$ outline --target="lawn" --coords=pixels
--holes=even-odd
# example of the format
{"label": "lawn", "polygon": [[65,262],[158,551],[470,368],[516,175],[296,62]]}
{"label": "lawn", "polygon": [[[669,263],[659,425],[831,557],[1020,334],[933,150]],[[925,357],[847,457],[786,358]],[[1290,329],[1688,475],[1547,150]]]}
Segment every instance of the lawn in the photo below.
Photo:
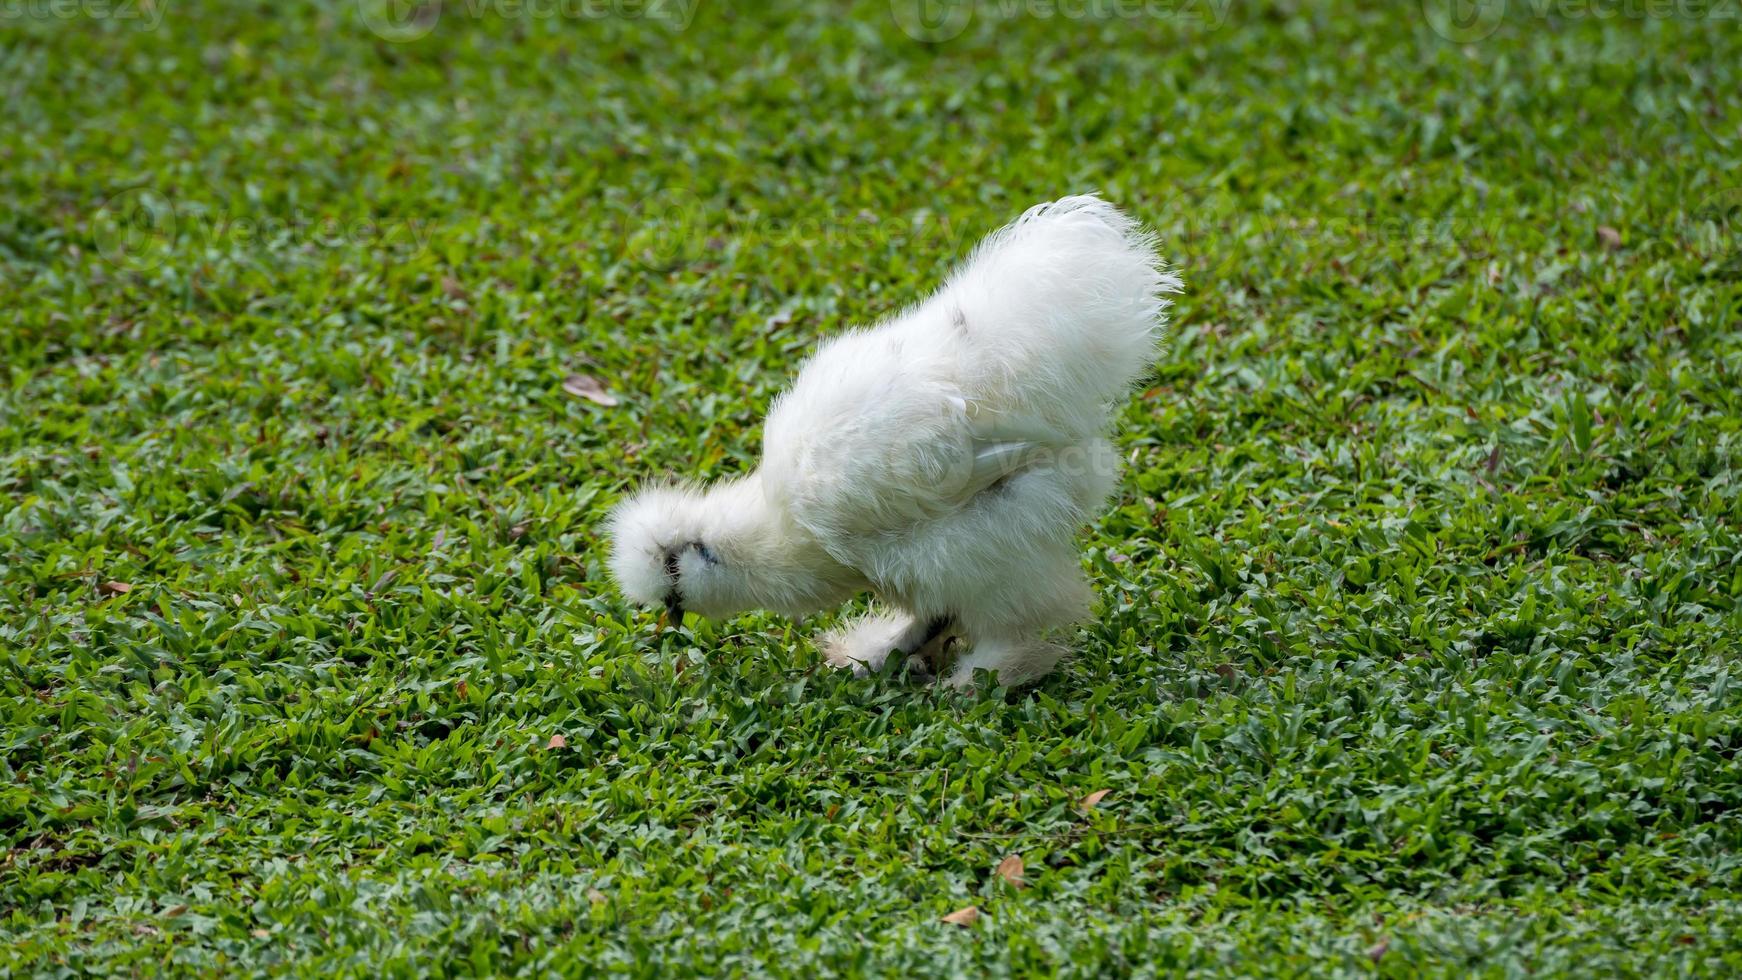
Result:
{"label": "lawn", "polygon": [[[1449,21],[1440,2],[778,3],[456,0],[409,10],[376,0],[0,0],[0,974],[604,972],[638,975],[1023,974],[1733,975],[1742,972],[1742,68],[1742,9],[1735,4],[1502,1]],[[891,314],[925,294],[974,240],[1035,202],[1094,188],[1153,226],[1187,282],[1168,348],[1119,418],[1130,465],[1116,505],[1084,538],[1100,603],[1066,667],[1032,688],[965,695],[827,670],[810,637],[831,623],[752,615],[661,634],[610,587],[599,522],[622,493],[652,475],[723,476],[754,465],[763,411],[819,337]]]}

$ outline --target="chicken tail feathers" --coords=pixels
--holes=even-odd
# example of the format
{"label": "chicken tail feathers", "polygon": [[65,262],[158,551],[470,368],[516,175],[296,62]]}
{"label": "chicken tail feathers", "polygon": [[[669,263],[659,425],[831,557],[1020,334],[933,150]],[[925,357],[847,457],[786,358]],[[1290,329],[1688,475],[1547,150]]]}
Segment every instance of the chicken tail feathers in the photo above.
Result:
{"label": "chicken tail feathers", "polygon": [[1041,412],[1068,430],[1091,433],[1104,427],[1109,405],[1149,369],[1163,337],[1170,295],[1181,290],[1182,282],[1158,257],[1155,237],[1108,202],[1090,193],[1032,207],[1013,223],[987,237],[931,301],[959,336],[965,370],[982,396]]}

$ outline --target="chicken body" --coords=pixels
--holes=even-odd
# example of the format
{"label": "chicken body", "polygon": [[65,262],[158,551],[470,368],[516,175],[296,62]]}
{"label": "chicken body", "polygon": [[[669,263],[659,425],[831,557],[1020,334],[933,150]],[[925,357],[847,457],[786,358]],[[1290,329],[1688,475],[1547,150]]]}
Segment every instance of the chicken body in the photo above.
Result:
{"label": "chicken body", "polygon": [[876,670],[891,653],[912,654],[953,636],[961,648],[945,680],[963,686],[984,668],[1006,685],[1024,682],[1050,671],[1064,652],[1053,632],[1086,616],[1091,596],[1074,541],[1117,484],[1120,458],[1105,435],[1114,403],[1149,366],[1160,338],[1168,295],[1180,289],[1137,224],[1097,197],[1080,195],[1037,207],[986,240],[934,296],[888,323],[836,337],[818,349],[768,415],[761,466],[751,475],[706,490],[660,487],[630,500],[615,514],[613,570],[631,598],[718,615],[758,606],[797,615],[831,606],[869,587],[889,606],[824,639],[824,657],[837,666]]}

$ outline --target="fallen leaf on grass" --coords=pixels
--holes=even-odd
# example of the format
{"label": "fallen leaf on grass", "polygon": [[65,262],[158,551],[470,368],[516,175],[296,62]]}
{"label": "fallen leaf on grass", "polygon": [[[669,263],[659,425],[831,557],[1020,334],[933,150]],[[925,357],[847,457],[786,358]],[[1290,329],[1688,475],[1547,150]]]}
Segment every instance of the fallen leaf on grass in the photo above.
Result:
{"label": "fallen leaf on grass", "polygon": [[1024,888],[1028,885],[1024,879],[1025,864],[1023,859],[1018,855],[1011,854],[1002,859],[996,867],[996,872],[1006,883],[1016,888]]}
{"label": "fallen leaf on grass", "polygon": [[546,748],[552,750],[564,748],[567,744],[566,739],[561,733],[551,735]]}
{"label": "fallen leaf on grass", "polygon": [[1612,227],[1604,225],[1597,228],[1597,235],[1604,246],[1611,250],[1619,250],[1622,246],[1622,237],[1619,231]]}
{"label": "fallen leaf on grass", "polygon": [[605,904],[608,900],[606,895],[598,889],[589,887],[585,893],[590,903],[594,905],[600,905]]}
{"label": "fallen leaf on grass", "polygon": [[1378,963],[1388,951],[1389,947],[1388,940],[1382,940],[1367,950],[1366,955],[1373,962]]}
{"label": "fallen leaf on grass", "polygon": [[1099,790],[1089,794],[1082,799],[1079,804],[1080,809],[1086,812],[1096,807],[1110,792],[1110,790]]}
{"label": "fallen leaf on grass", "polygon": [[974,924],[979,918],[981,913],[977,906],[968,906],[943,916],[940,921],[965,928]]}
{"label": "fallen leaf on grass", "polygon": [[129,583],[118,581],[105,581],[98,586],[98,590],[102,595],[110,596],[128,593],[132,590],[133,586]]}
{"label": "fallen leaf on grass", "polygon": [[605,407],[611,407],[619,405],[619,400],[605,389],[599,380],[589,375],[574,374],[567,377],[563,383],[563,390],[570,395],[588,400]]}
{"label": "fallen leaf on grass", "polygon": [[178,904],[167,909],[162,913],[163,917],[168,918],[178,917],[188,911],[189,906],[185,904]]}

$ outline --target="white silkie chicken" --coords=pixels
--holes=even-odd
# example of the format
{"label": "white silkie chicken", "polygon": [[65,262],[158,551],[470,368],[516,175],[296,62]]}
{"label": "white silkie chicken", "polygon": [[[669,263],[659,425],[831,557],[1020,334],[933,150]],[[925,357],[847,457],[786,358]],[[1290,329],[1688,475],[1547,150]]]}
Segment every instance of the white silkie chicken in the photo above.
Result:
{"label": "white silkie chicken", "polygon": [[796,617],[832,607],[869,588],[888,606],[823,639],[824,657],[831,665],[876,671],[893,652],[935,662],[947,646],[957,651],[944,682],[965,687],[982,668],[1009,686],[1050,672],[1065,652],[1055,632],[1087,616],[1091,596],[1074,539],[1116,487],[1120,457],[1106,437],[1113,406],[1151,365],[1178,280],[1157,257],[1152,236],[1107,202],[1087,194],[1037,206],[983,241],[940,291],[913,309],[879,326],[851,331],[820,346],[767,417],[761,465],[752,473],[704,488],[670,484],[644,490],[614,510],[611,570],[628,598],[666,606],[669,619],[680,624],[685,610],[715,617],[760,607]]}

